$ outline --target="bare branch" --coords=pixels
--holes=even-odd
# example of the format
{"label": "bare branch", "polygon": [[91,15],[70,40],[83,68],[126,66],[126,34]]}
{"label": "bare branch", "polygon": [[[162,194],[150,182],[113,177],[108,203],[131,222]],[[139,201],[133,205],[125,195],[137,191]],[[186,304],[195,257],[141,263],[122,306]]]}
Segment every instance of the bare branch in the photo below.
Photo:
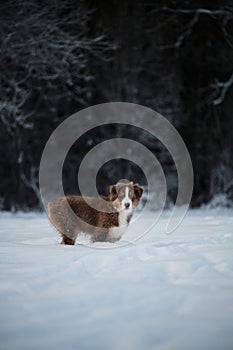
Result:
{"label": "bare branch", "polygon": [[38,179],[37,172],[35,166],[31,166],[30,173],[30,178],[28,179],[23,172],[21,175],[21,179],[23,182],[27,187],[32,189],[35,194],[39,204],[41,208],[43,208],[43,204],[42,203],[40,191],[38,183]]}
{"label": "bare branch", "polygon": [[231,13],[232,15],[232,9],[228,9],[212,10],[204,8],[190,9],[174,8],[170,8],[165,6],[155,10],[150,11],[153,13],[154,12],[158,12],[165,11],[178,14],[194,14],[196,13],[200,14],[204,14],[209,15],[214,17],[217,15],[225,15]]}
{"label": "bare branch", "polygon": [[166,45],[159,46],[161,47],[159,48],[163,50],[173,48],[177,48],[181,47],[181,46],[184,41],[186,37],[190,35],[192,31],[194,26],[198,21],[200,16],[198,12],[197,11],[194,15],[194,16],[190,21],[189,23],[184,30],[178,37],[175,43]]}
{"label": "bare branch", "polygon": [[219,105],[223,102],[227,92],[228,92],[229,88],[233,85],[233,72],[232,74],[228,80],[224,82],[219,82],[219,81],[212,85],[212,86],[215,90],[215,95],[218,95],[218,97],[214,98],[212,102],[213,105]]}
{"label": "bare branch", "polygon": [[151,13],[158,12],[162,11],[172,13],[176,15],[183,14],[192,15],[193,13],[194,17],[190,21],[188,25],[184,28],[183,32],[179,35],[175,43],[159,46],[163,50],[173,48],[179,48],[182,44],[186,37],[191,34],[194,26],[198,21],[201,15],[207,15],[213,18],[217,18],[218,17],[222,18],[222,24],[221,28],[229,45],[233,47],[232,39],[230,34],[228,33],[226,28],[228,23],[233,17],[233,9],[229,8],[226,9],[212,10],[204,8],[190,9],[183,9],[175,8],[164,7],[151,11]]}

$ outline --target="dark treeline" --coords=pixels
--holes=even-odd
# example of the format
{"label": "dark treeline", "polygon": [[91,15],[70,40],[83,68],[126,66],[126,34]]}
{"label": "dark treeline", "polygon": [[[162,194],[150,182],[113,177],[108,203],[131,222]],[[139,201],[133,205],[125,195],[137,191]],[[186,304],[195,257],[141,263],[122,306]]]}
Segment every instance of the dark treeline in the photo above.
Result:
{"label": "dark treeline", "polygon": [[[177,129],[186,143],[192,159],[195,177],[192,205],[197,206],[210,201],[218,195],[225,204],[230,204],[233,198],[233,131],[233,6],[231,0],[139,1],[81,1],[63,0],[39,1],[35,0],[25,1],[8,0],[0,3],[0,26],[1,44],[0,69],[0,208],[6,210],[40,208],[40,195],[38,183],[38,172],[41,155],[48,137],[59,124],[73,113],[91,105],[113,101],[133,102],[152,108],[170,120]],[[116,137],[129,137],[138,139],[158,156],[167,177],[169,199],[175,200],[177,181],[175,168],[171,158],[162,145],[145,133],[138,135],[138,130],[124,126],[113,125],[108,128],[99,128],[85,136],[73,147],[66,161],[63,173],[66,192],[75,191],[76,168],[84,156],[93,146],[107,138]],[[108,185],[120,178],[131,178],[137,173],[136,180],[146,183],[144,176],[134,165],[119,160],[106,163],[97,178],[99,192],[105,192]]]}

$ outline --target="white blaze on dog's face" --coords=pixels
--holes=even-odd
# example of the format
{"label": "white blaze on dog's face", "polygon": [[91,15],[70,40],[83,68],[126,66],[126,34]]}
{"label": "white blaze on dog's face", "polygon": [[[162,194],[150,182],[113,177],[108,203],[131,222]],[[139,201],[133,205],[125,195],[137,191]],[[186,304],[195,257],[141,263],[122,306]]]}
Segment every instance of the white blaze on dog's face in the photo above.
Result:
{"label": "white blaze on dog's face", "polygon": [[110,187],[110,200],[113,201],[114,207],[119,211],[123,211],[132,212],[132,211],[139,203],[144,189],[137,184],[133,184],[133,182],[129,182],[131,183],[119,183]]}

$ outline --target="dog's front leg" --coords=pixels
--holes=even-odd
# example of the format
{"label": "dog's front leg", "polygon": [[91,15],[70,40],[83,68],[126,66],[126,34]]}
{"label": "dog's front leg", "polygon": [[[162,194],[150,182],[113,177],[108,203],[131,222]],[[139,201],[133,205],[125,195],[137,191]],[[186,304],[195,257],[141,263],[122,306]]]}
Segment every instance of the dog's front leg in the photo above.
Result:
{"label": "dog's front leg", "polygon": [[97,228],[93,234],[92,239],[93,244],[95,242],[106,242],[107,240],[108,234],[108,230],[106,229],[101,228]]}

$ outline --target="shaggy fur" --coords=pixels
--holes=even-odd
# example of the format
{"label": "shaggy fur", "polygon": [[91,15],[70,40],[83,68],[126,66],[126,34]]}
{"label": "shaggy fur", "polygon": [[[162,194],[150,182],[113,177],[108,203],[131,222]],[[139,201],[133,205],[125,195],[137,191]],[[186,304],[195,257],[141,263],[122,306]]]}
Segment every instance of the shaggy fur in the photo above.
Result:
{"label": "shaggy fur", "polygon": [[[82,232],[90,234],[93,242],[100,241],[108,241],[113,242],[120,239],[122,235],[125,231],[132,217],[134,209],[136,208],[140,201],[144,189],[138,185],[131,182],[127,184],[119,183],[110,187],[110,193],[108,197],[101,197],[102,199],[95,197],[84,197],[73,195],[55,199],[48,203],[48,209],[49,217],[51,222],[62,236],[62,244],[74,245],[78,234]],[[125,204],[126,199],[129,203]],[[94,205],[94,209],[91,205]]]}

